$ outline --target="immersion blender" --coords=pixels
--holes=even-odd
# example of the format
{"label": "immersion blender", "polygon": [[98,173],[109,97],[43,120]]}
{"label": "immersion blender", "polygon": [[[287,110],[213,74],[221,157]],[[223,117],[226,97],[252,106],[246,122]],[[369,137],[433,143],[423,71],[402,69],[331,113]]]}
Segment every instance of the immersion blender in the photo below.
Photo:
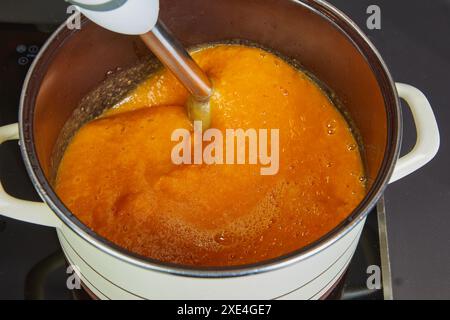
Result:
{"label": "immersion blender", "polygon": [[206,130],[210,125],[211,119],[209,102],[212,92],[212,86],[210,80],[178,40],[174,38],[170,32],[158,18],[159,12],[159,0],[68,0],[71,4],[75,5],[78,10],[95,23],[111,31],[131,35],[139,35],[143,41],[154,54],[178,79],[191,94],[186,106],[189,118],[193,121],[202,121],[202,127]]}

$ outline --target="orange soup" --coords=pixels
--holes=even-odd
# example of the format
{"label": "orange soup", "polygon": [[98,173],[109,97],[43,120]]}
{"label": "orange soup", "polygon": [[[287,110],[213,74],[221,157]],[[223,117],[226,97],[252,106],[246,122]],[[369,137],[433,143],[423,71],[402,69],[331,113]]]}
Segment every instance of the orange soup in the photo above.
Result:
{"label": "orange soup", "polygon": [[84,125],[75,135],[66,150],[59,167],[55,187],[60,198],[80,220],[99,234],[119,245],[138,254],[167,262],[203,266],[225,266],[252,263],[276,257],[294,251],[320,238],[346,218],[365,195],[364,172],[358,145],[347,122],[327,96],[311,78],[275,55],[258,48],[236,45],[217,45],[193,51],[193,57],[208,75],[213,83],[214,91],[211,101],[212,127],[223,132],[227,129],[279,129],[279,171],[273,175],[261,175],[260,166],[252,164],[174,164],[170,154],[176,142],[170,141],[173,131],[180,128],[193,132],[193,125],[187,116],[185,109],[188,93],[169,71],[162,69],[151,75],[117,105],[107,111],[100,117]]}

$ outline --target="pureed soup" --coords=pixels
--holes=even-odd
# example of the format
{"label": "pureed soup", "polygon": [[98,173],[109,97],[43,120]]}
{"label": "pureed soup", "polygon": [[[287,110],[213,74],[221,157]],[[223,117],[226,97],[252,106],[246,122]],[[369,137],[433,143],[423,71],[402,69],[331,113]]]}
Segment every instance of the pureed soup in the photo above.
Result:
{"label": "pureed soup", "polygon": [[[261,175],[261,165],[246,162],[242,164],[175,164],[172,157],[173,148],[180,142],[171,140],[174,130],[187,129],[193,136],[194,126],[188,118],[185,109],[188,93],[169,71],[162,69],[153,74],[119,103],[98,118],[84,125],[75,135],[66,150],[59,167],[56,182],[56,192],[69,209],[84,223],[100,235],[133,252],[166,262],[203,266],[225,266],[252,263],[276,257],[296,250],[323,236],[347,217],[365,195],[364,172],[360,152],[349,125],[327,96],[311,78],[275,55],[258,48],[236,45],[217,45],[196,50],[192,55],[210,78],[215,89],[211,100],[212,118],[211,127],[225,134],[227,129],[278,129],[279,139],[269,143],[278,143],[279,163],[275,174]],[[249,141],[245,146],[248,152],[250,147]]]}

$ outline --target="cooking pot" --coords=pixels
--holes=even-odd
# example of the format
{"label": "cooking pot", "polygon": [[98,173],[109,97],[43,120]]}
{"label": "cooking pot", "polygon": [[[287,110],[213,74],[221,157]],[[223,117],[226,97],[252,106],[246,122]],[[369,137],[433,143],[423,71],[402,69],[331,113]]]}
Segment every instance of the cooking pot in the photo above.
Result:
{"label": "cooking pot", "polygon": [[[33,223],[54,227],[68,262],[78,268],[82,283],[97,297],[103,299],[203,299],[242,298],[263,299],[286,298],[316,299],[323,296],[344,273],[356,248],[366,216],[377,202],[388,184],[413,172],[433,158],[439,148],[439,132],[431,107],[423,94],[412,86],[394,83],[385,64],[377,51],[360,29],[345,15],[324,1],[302,0],[161,0],[161,18],[186,46],[233,39],[245,39],[276,50],[286,56],[294,58],[332,90],[345,107],[345,111],[355,123],[364,146],[362,152],[366,167],[368,191],[366,196],[345,221],[312,244],[284,256],[250,265],[209,268],[192,267],[166,263],[140,256],[119,247],[98,235],[83,224],[62,203],[52,188],[52,159],[60,132],[83,98],[103,82],[108,71],[133,66],[142,58],[143,48],[138,37],[116,34],[101,28],[83,18],[81,29],[70,30],[63,23],[44,45],[29,71],[24,84],[20,104],[19,123],[0,127],[0,142],[19,138],[20,149],[29,175],[44,203],[30,202],[13,198],[0,189],[0,211],[2,215]],[[406,101],[413,114],[417,132],[417,141],[413,150],[399,159],[402,125],[402,118],[399,97]]]}

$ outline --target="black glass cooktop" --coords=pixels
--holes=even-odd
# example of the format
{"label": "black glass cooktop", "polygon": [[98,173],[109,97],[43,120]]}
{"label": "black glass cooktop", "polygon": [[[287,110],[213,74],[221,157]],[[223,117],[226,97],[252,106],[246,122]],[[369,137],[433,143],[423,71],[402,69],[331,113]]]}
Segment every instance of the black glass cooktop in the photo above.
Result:
{"label": "black glass cooktop", "polygon": [[[87,299],[88,295],[83,290],[69,290],[66,285],[67,277],[67,266],[54,229],[25,223],[0,216],[0,299]],[[391,297],[389,264],[387,258],[387,248],[384,239],[385,230],[384,217],[384,206],[381,202],[370,214],[355,255],[346,274],[329,297],[335,299],[382,299]],[[0,24],[0,38],[2,45],[0,49],[0,126],[17,122],[19,100],[22,84],[29,66],[41,46],[49,36],[52,28],[46,27],[44,31],[33,25]],[[22,161],[17,141],[10,141],[0,146],[0,177],[6,191],[16,197],[28,200],[40,201],[28,177]],[[369,266],[375,266],[382,269],[384,289],[368,289],[367,284]]]}

